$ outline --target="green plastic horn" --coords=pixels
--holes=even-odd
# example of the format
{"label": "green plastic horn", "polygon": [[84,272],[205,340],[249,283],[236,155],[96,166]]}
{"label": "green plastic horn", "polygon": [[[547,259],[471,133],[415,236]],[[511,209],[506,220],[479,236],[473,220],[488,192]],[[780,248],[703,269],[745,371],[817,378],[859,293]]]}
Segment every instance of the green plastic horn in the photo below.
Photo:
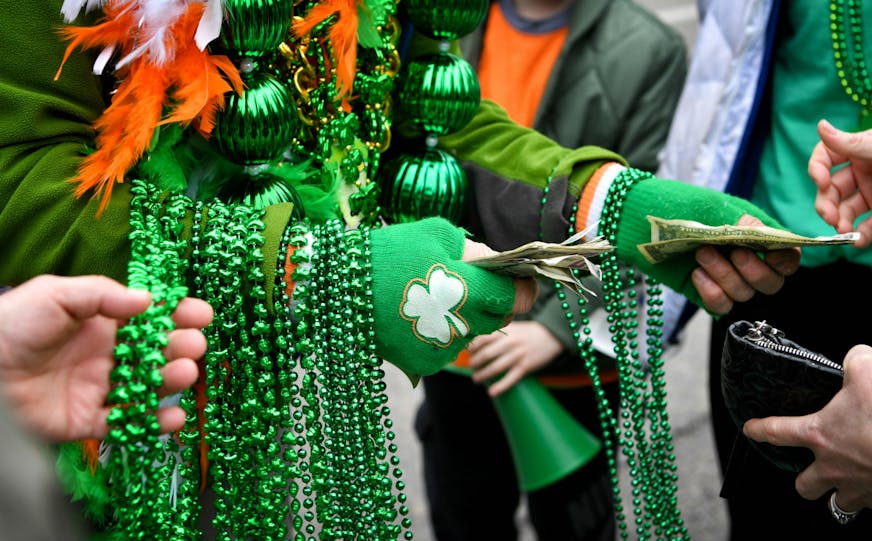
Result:
{"label": "green plastic horn", "polygon": [[[518,479],[520,490],[527,492],[542,488],[561,479],[586,464],[598,454],[602,447],[601,441],[569,414],[538,380],[532,377],[526,377],[502,394],[492,399],[502,423],[510,448]],[[460,367],[455,364],[445,368],[453,372],[470,375],[469,369]]]}
{"label": "green plastic horn", "polygon": [[510,447],[521,491],[533,491],[559,480],[587,463],[597,455],[602,446],[601,442],[565,410],[540,382],[528,376],[520,381],[509,390],[492,400],[502,422]]}

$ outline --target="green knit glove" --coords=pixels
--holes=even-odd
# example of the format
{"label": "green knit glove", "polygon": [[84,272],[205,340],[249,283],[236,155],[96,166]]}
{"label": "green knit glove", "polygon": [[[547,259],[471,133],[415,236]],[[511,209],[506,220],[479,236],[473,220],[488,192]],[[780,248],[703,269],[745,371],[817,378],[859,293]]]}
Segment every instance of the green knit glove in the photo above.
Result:
{"label": "green knit glove", "polygon": [[[651,241],[651,225],[646,216],[651,215],[666,219],[683,219],[696,221],[710,226],[735,225],[743,214],[749,214],[758,218],[768,226],[784,229],[784,227],[758,207],[749,201],[714,190],[677,181],[654,178],[648,178],[640,181],[630,189],[625,198],[617,230],[616,253],[621,260],[635,266],[645,273],[682,294],[697,305],[702,307],[702,301],[691,280],[691,273],[697,265],[693,252],[675,256],[665,261],[655,264],[648,262],[636,246]],[[638,173],[628,169],[623,175]]]}
{"label": "green knit glove", "polygon": [[429,218],[413,223],[393,225],[373,230],[371,234],[371,248],[376,349],[378,355],[401,369],[415,381],[417,375],[432,374],[453,360],[475,335],[489,333],[501,327],[512,310],[515,293],[514,285],[511,279],[462,262],[465,233],[442,218]]}

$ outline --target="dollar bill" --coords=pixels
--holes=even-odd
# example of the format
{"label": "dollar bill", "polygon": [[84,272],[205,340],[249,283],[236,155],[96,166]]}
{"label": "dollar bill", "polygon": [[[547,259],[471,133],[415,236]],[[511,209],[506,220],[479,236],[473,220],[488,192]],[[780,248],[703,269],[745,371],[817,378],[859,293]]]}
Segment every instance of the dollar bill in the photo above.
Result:
{"label": "dollar bill", "polygon": [[808,237],[766,226],[742,226],[734,225],[712,226],[689,220],[669,220],[651,216],[647,216],[651,226],[651,242],[638,245],[638,249],[649,262],[658,263],[675,255],[693,250],[699,246],[705,244],[746,247],[758,251],[764,251],[794,247],[851,244],[859,239],[859,233],[853,232],[828,236]]}
{"label": "dollar bill", "polygon": [[590,259],[612,250],[612,246],[601,236],[582,242],[583,238],[589,233],[589,229],[572,236],[561,243],[548,243],[540,241],[531,242],[514,249],[466,261],[469,263],[494,272],[515,277],[539,277],[555,280],[580,295],[593,293],[582,285],[580,277],[589,275],[601,279],[600,266]]}

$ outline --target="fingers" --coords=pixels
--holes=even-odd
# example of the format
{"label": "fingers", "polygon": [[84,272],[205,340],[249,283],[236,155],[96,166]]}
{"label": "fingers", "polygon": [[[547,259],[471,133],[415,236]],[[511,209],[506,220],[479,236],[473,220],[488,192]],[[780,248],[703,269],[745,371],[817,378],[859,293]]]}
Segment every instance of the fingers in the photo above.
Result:
{"label": "fingers", "polygon": [[821,119],[818,123],[818,133],[822,142],[828,149],[829,154],[834,157],[833,164],[837,164],[848,159],[872,160],[872,141],[870,141],[870,130],[858,132],[846,132],[836,128],[826,120]]}
{"label": "fingers", "polygon": [[462,261],[466,261],[495,254],[496,252],[488,246],[482,243],[473,241],[466,238]]}
{"label": "fingers", "polygon": [[74,277],[40,276],[32,281],[40,281],[40,286],[49,288],[58,304],[75,319],[86,319],[98,314],[117,319],[127,319],[145,310],[151,301],[151,296],[147,291],[128,288],[105,276],[94,275]]}
{"label": "fingers", "polygon": [[172,406],[170,407],[162,408],[157,412],[156,416],[160,426],[160,432],[165,433],[177,431],[183,427],[185,423],[186,417],[185,411],[180,406]]}
{"label": "fingers", "polygon": [[169,360],[181,358],[199,359],[205,354],[207,347],[207,342],[205,337],[199,329],[177,329],[168,333],[169,342],[165,350],[165,357]]}
{"label": "fingers", "polygon": [[195,328],[200,329],[206,327],[211,323],[213,316],[213,309],[207,302],[196,298],[189,297],[181,300],[173,314],[173,318],[178,328]]}
{"label": "fingers", "polygon": [[164,382],[156,392],[160,398],[183,391],[191,387],[197,380],[199,373],[197,362],[189,358],[181,358],[168,362],[160,371]]}
{"label": "fingers", "polygon": [[731,262],[724,257],[713,246],[701,246],[695,253],[695,258],[700,267],[694,270],[691,276],[692,281],[700,295],[706,309],[716,314],[724,314],[730,310],[734,301],[746,301],[754,295],[754,289],[736,271]]}
{"label": "fingers", "polygon": [[743,433],[748,437],[756,441],[782,446],[806,446],[808,442],[806,426],[809,421],[808,416],[800,417],[783,417],[774,416],[761,419],[750,419],[743,425]]}
{"label": "fingers", "polygon": [[474,370],[472,378],[475,383],[483,383],[492,382],[488,388],[488,393],[491,397],[498,396],[512,387],[522,378],[526,375],[526,370],[521,362],[524,354],[512,340],[508,340],[500,331],[476,338],[476,346],[470,350],[469,366]]}
{"label": "fingers", "polygon": [[[729,252],[729,259],[712,246],[708,245],[696,249],[695,257],[699,267],[691,273],[691,279],[706,309],[715,314],[724,314],[731,310],[734,302],[743,302],[749,300],[757,291],[767,294],[773,294],[783,286],[786,277],[798,270],[801,252],[798,248],[768,251],[762,261],[753,251],[743,248],[734,248]],[[739,219],[738,225],[752,226],[763,225],[758,218],[746,214]]]}
{"label": "fingers", "polygon": [[855,230],[861,234],[861,238],[855,242],[853,246],[858,249],[868,247],[872,242],[872,216],[862,221],[856,226]]}
{"label": "fingers", "polygon": [[524,370],[520,368],[512,368],[504,376],[497,380],[489,386],[487,391],[489,396],[493,398],[502,394],[509,390],[517,384],[526,375]]}
{"label": "fingers", "polygon": [[714,314],[722,315],[727,313],[732,309],[733,301],[726,293],[717,282],[712,279],[705,270],[701,268],[697,268],[692,272],[691,277],[692,282],[700,297],[706,310]]}

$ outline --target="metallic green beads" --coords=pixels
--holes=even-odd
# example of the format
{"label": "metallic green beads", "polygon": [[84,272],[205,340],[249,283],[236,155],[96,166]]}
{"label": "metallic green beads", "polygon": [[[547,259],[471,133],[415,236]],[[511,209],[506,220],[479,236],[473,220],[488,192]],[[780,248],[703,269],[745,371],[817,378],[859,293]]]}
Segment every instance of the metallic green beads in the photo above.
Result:
{"label": "metallic green beads", "polygon": [[380,181],[382,192],[382,205],[389,220],[393,222],[410,222],[424,217],[441,216],[455,223],[459,221],[463,209],[467,187],[466,175],[459,163],[450,155],[438,149],[429,149],[420,155],[400,155],[384,164],[380,172]]}
{"label": "metallic green beads", "polygon": [[230,160],[240,164],[255,164],[267,162],[279,158],[290,145],[296,131],[298,123],[294,102],[286,87],[271,75],[255,71],[245,76],[246,88],[241,96],[234,94],[229,97],[226,109],[217,117],[213,134],[217,147]]}
{"label": "metallic green beads", "polygon": [[422,56],[407,63],[403,68],[399,76],[399,88],[396,101],[396,122],[402,125],[402,129],[422,134],[444,135],[459,130],[471,120],[477,111],[480,104],[480,86],[476,75],[470,64],[463,59],[450,53],[436,53]]}
{"label": "metallic green beads", "polygon": [[275,51],[289,32],[293,14],[293,2],[285,0],[224,0],[223,7],[225,14],[220,40],[220,47],[233,56],[260,56]]}
{"label": "metallic green beads", "polygon": [[406,0],[406,10],[416,29],[428,37],[440,40],[454,40],[473,31],[482,21],[490,4],[489,0]]}

